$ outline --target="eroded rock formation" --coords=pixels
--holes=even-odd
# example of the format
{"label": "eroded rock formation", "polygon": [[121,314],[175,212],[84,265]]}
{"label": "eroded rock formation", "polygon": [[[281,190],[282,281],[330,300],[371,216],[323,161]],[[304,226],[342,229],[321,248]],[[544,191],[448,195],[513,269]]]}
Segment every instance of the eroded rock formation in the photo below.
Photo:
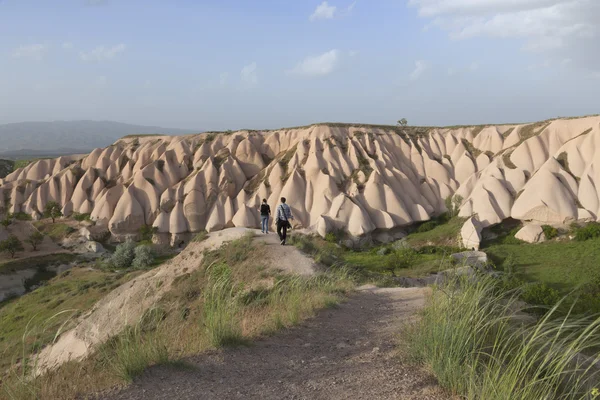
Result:
{"label": "eroded rock formation", "polygon": [[355,236],[383,231],[427,220],[446,211],[446,199],[453,196],[461,200],[459,216],[470,218],[463,228],[465,245],[477,248],[481,229],[510,217],[535,223],[563,223],[573,220],[597,220],[600,202],[600,153],[595,151],[600,144],[600,116],[574,119],[562,119],[522,125],[446,128],[408,128],[338,125],[314,125],[306,128],[166,137],[144,137],[123,139],[104,149],[97,149],[82,159],[70,157],[38,161],[0,180],[0,207],[39,216],[48,200],[62,205],[64,214],[89,213],[92,218],[107,225],[114,235],[136,234],[143,225],[153,225],[161,233],[175,236],[204,230],[213,231],[234,226],[256,227],[259,223],[258,208],[263,197],[274,207],[281,196],[286,196],[299,225],[324,235],[334,229],[342,229]]}

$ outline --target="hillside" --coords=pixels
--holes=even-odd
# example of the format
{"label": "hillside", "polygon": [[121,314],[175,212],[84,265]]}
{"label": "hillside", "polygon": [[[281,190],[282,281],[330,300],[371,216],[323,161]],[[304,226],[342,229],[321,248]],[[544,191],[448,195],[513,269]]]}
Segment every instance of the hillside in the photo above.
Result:
{"label": "hillside", "polygon": [[47,201],[58,201],[66,215],[76,212],[90,215],[93,219],[108,225],[113,235],[122,238],[136,234],[144,224],[154,225],[163,241],[174,243],[202,230],[213,231],[233,226],[255,227],[259,225],[257,210],[261,198],[266,198],[273,207],[281,196],[287,197],[295,215],[297,227],[307,228],[324,236],[327,232],[343,230],[355,237],[373,234],[378,237],[387,231],[428,220],[447,211],[448,201],[453,196],[461,217],[471,217],[462,229],[463,246],[479,247],[481,229],[508,218],[552,224],[561,224],[577,220],[595,220],[600,206],[594,152],[600,137],[600,116],[574,119],[560,119],[532,124],[442,128],[405,128],[359,125],[323,124],[291,129],[213,133],[186,136],[127,137],[106,148],[98,148],[81,160],[67,157],[40,161],[16,171],[0,182],[1,200],[10,196],[13,212],[22,211],[37,216]]}
{"label": "hillside", "polygon": [[[149,126],[134,125],[108,121],[53,121],[51,122],[25,122],[0,125],[0,152],[5,158],[12,157],[14,152],[16,157],[21,156],[19,150],[26,149],[27,156],[36,153],[40,156],[53,156],[57,151],[60,155],[84,152],[88,152],[95,148],[107,146],[122,137],[131,134],[169,134],[178,135],[195,132],[190,130],[173,129]],[[63,151],[68,147],[68,152]]]}
{"label": "hillside", "polygon": [[13,171],[14,167],[14,162],[10,160],[8,160],[0,159],[0,178],[3,178]]}

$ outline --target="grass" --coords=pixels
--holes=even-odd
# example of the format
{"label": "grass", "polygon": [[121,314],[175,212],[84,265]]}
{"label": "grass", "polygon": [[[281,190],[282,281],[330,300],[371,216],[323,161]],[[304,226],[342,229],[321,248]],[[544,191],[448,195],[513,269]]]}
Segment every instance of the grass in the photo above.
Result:
{"label": "grass", "polygon": [[554,241],[537,244],[494,244],[483,249],[495,264],[499,266],[509,257],[514,261],[514,270],[518,277],[530,282],[541,282],[565,294],[588,282],[594,281],[600,274],[600,239],[594,239],[586,241]]}
{"label": "grass", "polygon": [[139,274],[135,272],[130,274],[119,274],[88,270],[83,268],[74,268],[49,281],[34,291],[14,299],[0,303],[0,348],[2,352],[0,359],[0,371],[4,370],[14,362],[23,358],[23,352],[28,353],[52,341],[61,327],[78,315],[92,307],[95,302],[122,283]]}
{"label": "grass", "polygon": [[22,259],[0,261],[0,275],[26,269],[36,269],[46,267],[50,265],[70,263],[74,261],[78,258],[75,254],[67,253],[58,253],[49,255],[39,256]]}
{"label": "grass", "polygon": [[50,237],[53,241],[58,242],[66,238],[71,233],[75,232],[75,229],[68,224],[59,222],[51,223],[51,221],[37,221],[39,222],[34,222],[34,226],[42,233]]}
{"label": "grass", "polygon": [[[396,251],[391,247],[383,245],[361,250],[353,250],[337,246],[334,241],[329,241],[313,236],[294,235],[289,242],[325,266],[333,268],[349,268],[361,282],[371,282],[380,285],[392,285],[396,284],[389,280],[390,276],[401,277],[422,277],[450,267],[448,255],[460,250],[455,248],[445,247],[426,246],[418,250],[409,250],[411,254],[404,254],[401,250]],[[402,260],[395,259],[395,257],[405,257],[410,255],[410,266],[403,265]],[[381,248],[387,250],[384,255],[380,253]]]}
{"label": "grass", "polygon": [[556,317],[556,307],[532,325],[517,323],[519,310],[516,292],[508,293],[497,290],[497,283],[489,276],[479,279],[458,279],[435,289],[420,317],[403,335],[411,353],[416,361],[423,364],[433,372],[441,386],[462,398],[494,400],[513,399],[531,400],[546,399],[578,399],[587,398],[598,376],[591,371],[592,366],[581,361],[577,356],[600,344],[600,319],[579,319],[568,315]]}
{"label": "grass", "polygon": [[[256,338],[272,334],[282,328],[295,325],[312,316],[320,309],[337,304],[354,285],[352,277],[343,269],[337,269],[311,277],[283,276],[279,271],[267,269],[264,263],[264,245],[253,241],[252,235],[225,244],[219,249],[206,252],[199,268],[177,278],[163,298],[148,311],[131,327],[107,341],[91,356],[79,363],[70,362],[47,374],[33,380],[23,379],[23,375],[13,374],[2,382],[0,392],[9,390],[17,395],[11,398],[79,398],[121,384],[130,382],[151,365],[180,363],[181,359],[218,347],[244,344]],[[40,301],[29,296],[40,291],[36,291],[10,303],[12,307],[29,298],[32,306]],[[91,285],[86,289],[95,294],[103,288],[110,290],[109,285]],[[43,324],[44,318],[53,318],[49,309],[34,325]],[[62,289],[60,295],[70,300],[71,291]],[[15,328],[15,337],[21,336],[25,328],[21,326],[21,331]],[[104,272],[94,271],[103,276],[114,276]],[[134,275],[124,276],[120,280],[130,279]],[[46,328],[44,332],[53,333],[52,329]],[[52,280],[48,287],[57,286]],[[16,367],[17,372],[23,371],[22,367]],[[163,284],[159,280],[157,288]],[[90,296],[90,304],[95,296]]]}
{"label": "grass", "polygon": [[448,246],[456,247],[458,242],[458,236],[465,221],[464,218],[454,217],[444,223],[440,223],[432,229],[425,232],[418,232],[408,235],[407,240],[410,245],[417,248],[425,245]]}

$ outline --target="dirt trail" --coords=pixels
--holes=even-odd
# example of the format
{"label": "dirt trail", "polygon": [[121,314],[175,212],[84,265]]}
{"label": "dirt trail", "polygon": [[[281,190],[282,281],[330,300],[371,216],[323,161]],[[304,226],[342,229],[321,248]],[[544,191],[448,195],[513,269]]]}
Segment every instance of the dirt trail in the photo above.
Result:
{"label": "dirt trail", "polygon": [[296,247],[290,245],[282,246],[276,233],[263,234],[258,231],[254,231],[257,236],[255,240],[261,242],[265,243],[265,255],[267,263],[271,267],[280,269],[286,272],[302,275],[311,275],[315,273],[316,269],[314,261],[301,252]]}
{"label": "dirt trail", "polygon": [[253,346],[212,352],[188,360],[195,368],[183,370],[164,366],[154,367],[130,387],[121,392],[107,394],[103,398],[107,400],[192,399],[387,399],[447,399],[432,377],[423,371],[402,361],[396,354],[396,345],[401,326],[412,318],[416,310],[423,306],[427,289],[421,288],[380,289],[370,286],[362,288],[338,308],[323,311],[315,318],[298,327],[257,342]]}

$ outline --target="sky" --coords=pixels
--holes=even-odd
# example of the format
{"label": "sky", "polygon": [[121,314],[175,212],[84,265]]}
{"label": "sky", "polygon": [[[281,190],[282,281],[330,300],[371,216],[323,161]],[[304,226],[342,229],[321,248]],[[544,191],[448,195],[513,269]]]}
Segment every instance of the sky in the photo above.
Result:
{"label": "sky", "polygon": [[321,122],[357,122],[389,125],[404,117],[412,125],[440,125],[525,122],[557,117],[600,113],[600,0],[151,0],[0,0],[0,123],[90,119],[203,130],[279,128]]}

